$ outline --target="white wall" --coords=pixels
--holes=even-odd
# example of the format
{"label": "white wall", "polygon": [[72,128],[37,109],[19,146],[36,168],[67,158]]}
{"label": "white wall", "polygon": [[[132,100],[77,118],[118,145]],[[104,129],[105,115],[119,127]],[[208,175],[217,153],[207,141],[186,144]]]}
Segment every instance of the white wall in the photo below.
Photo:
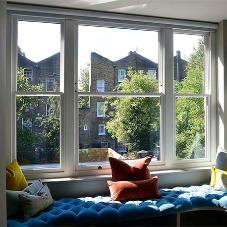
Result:
{"label": "white wall", "polygon": [[218,100],[217,104],[218,109],[217,114],[218,112],[218,129],[219,145],[224,148],[227,149],[227,129],[226,131],[227,125],[227,21],[223,21],[219,23],[219,25],[217,33],[217,43],[216,41],[217,47],[217,57],[218,85],[218,95],[217,93]]}
{"label": "white wall", "polygon": [[6,226],[6,193],[5,191],[6,187],[5,172],[5,168],[6,160],[5,162],[6,148],[7,147],[6,140],[6,112],[4,106],[5,106],[6,96],[5,97],[6,91],[6,0],[1,0],[0,3],[0,108],[0,161],[0,225],[1,227]]}

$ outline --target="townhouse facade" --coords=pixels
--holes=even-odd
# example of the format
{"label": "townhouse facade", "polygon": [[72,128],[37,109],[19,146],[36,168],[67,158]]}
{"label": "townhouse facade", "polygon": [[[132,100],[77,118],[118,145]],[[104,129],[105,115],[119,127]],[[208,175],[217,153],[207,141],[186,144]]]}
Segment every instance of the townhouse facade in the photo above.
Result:
{"label": "townhouse facade", "polygon": [[[158,64],[148,59],[134,51],[130,51],[127,56],[117,61],[112,61],[94,52],[91,53],[90,72],[89,88],[91,93],[96,92],[113,92],[117,85],[118,85],[125,79],[127,72],[129,68],[136,71],[142,70],[145,73],[152,77],[158,78]],[[111,148],[118,152],[126,152],[127,148],[124,142],[113,139],[106,129],[106,121],[105,114],[102,110],[105,105],[105,98],[97,96],[91,96],[89,100],[89,106],[85,108],[80,108],[79,113],[79,123],[80,149],[93,148]],[[181,81],[186,77],[185,67],[187,62],[181,58],[179,50],[174,58],[174,76],[175,80]]]}
{"label": "townhouse facade", "polygon": [[[127,56],[116,61],[112,61],[94,52],[91,53],[89,82],[89,88],[91,93],[98,92],[112,92],[125,78],[129,69],[130,68],[136,71],[142,70],[150,76],[153,77],[158,78],[158,64],[143,56],[134,51],[130,51]],[[127,148],[123,141],[118,141],[112,138],[106,129],[106,122],[105,113],[102,111],[105,104],[105,98],[98,96],[91,96],[89,99],[89,106],[79,109],[79,149],[96,148],[111,148],[118,152],[126,152]],[[18,67],[23,70],[23,75],[28,78],[29,84],[34,85],[43,84],[43,90],[49,92],[53,91],[55,89],[60,87],[60,53],[57,53],[39,62],[34,62],[27,58],[24,53],[23,54],[19,48],[18,53]],[[174,58],[174,80],[182,81],[186,76],[185,67],[187,62],[181,58],[179,50]],[[39,104],[39,113],[48,115],[48,104]],[[32,122],[26,121],[24,123],[22,115],[21,120],[21,127],[28,127],[32,128]]]}

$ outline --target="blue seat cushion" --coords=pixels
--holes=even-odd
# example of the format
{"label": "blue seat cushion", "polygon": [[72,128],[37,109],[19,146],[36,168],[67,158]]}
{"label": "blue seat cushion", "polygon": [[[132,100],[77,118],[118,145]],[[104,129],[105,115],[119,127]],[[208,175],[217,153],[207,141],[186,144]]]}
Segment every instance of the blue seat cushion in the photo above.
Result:
{"label": "blue seat cushion", "polygon": [[207,185],[203,185],[201,186],[177,187],[170,189],[160,189],[159,191],[162,195],[160,199],[154,198],[150,198],[119,201],[110,201],[110,196],[80,197],[82,198],[63,198],[54,202],[51,206],[32,218],[25,219],[22,214],[11,217],[8,221],[8,227],[43,226],[41,227],[50,226],[61,226],[77,224],[94,224],[126,221],[144,218],[158,217],[188,210],[196,208],[211,207],[219,207],[227,209],[227,193],[220,191],[216,191]]}

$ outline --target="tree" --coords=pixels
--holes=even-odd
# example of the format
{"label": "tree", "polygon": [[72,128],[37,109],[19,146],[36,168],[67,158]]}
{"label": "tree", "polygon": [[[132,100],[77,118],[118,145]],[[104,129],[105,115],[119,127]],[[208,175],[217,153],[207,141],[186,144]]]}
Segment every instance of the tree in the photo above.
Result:
{"label": "tree", "polygon": [[[30,112],[27,110],[30,110],[32,106],[34,106],[33,107],[38,105],[38,100],[36,97],[32,96],[17,96],[17,115],[17,119],[23,114],[25,114],[25,112]],[[28,78],[24,77],[23,74],[23,70],[22,68],[18,68],[17,77],[17,90],[20,91],[36,91],[38,92],[43,90],[44,86],[43,84],[33,85],[29,84]]]}
{"label": "tree", "polygon": [[[89,78],[90,72],[89,74],[90,65],[88,62],[85,67],[80,70],[80,76],[79,83],[80,87],[79,91],[81,92],[85,92],[89,91]],[[81,96],[79,98],[79,108],[89,108],[89,97]]]}
{"label": "tree", "polygon": [[[55,162],[59,163],[60,155],[60,97],[54,96],[49,96],[46,101],[47,105],[49,106],[47,116],[44,114],[40,115],[42,116],[37,116],[36,121],[36,127],[40,127],[42,130],[41,136],[42,140],[39,146],[40,158],[42,158],[44,162],[51,163],[55,163]],[[59,87],[55,86],[55,91],[57,91]]]}
{"label": "tree", "polygon": [[[153,97],[113,97],[107,98],[106,105],[107,118],[108,120],[106,126],[107,129],[110,134],[119,141],[123,141],[127,144],[129,151],[140,150],[150,150],[151,148],[157,140],[157,136],[155,132],[156,129],[159,129],[159,113],[160,103],[159,98]],[[143,93],[158,92],[158,80],[154,77],[150,77],[142,71],[133,71],[130,69],[128,70],[126,79],[119,85],[116,88],[117,91],[121,91],[123,93]]]}
{"label": "tree", "polygon": [[[205,157],[205,149],[204,151],[205,143],[205,120],[204,98],[192,98],[178,97],[176,100],[176,154],[178,159],[190,158],[200,158]],[[200,39],[197,50],[194,47],[194,52],[190,56],[186,68],[186,78],[182,81],[180,86],[179,93],[198,94],[202,94],[204,87],[204,42]]]}
{"label": "tree", "polygon": [[[37,133],[31,132],[33,131],[28,128],[24,127],[24,128],[18,123],[21,122],[21,117],[25,121],[30,120],[35,123],[34,113],[33,115],[31,111],[39,105],[39,99],[38,97],[30,96],[17,96],[16,102],[17,104],[16,114],[17,116],[17,154],[18,162],[21,164],[29,164],[32,160],[33,164],[35,161],[34,154],[35,148],[40,142],[40,137]],[[18,68],[17,77],[17,87],[18,91],[42,91],[44,86],[43,84],[35,85],[33,85],[29,84],[28,78],[24,77],[23,74],[23,70],[22,68]]]}
{"label": "tree", "polygon": [[[60,98],[55,96],[44,97],[34,96],[18,96],[17,99],[17,148],[18,160],[20,164],[39,164],[48,163],[59,162],[60,152]],[[18,90],[23,91],[42,91],[44,87],[44,84],[32,85],[30,84],[27,78],[23,76],[23,70],[18,68],[18,81],[17,79]],[[21,128],[20,121],[22,117],[24,121],[29,120],[32,122],[32,128],[22,127]],[[44,112],[46,103],[49,107],[47,116]],[[55,86],[55,91],[59,90],[57,84]]]}

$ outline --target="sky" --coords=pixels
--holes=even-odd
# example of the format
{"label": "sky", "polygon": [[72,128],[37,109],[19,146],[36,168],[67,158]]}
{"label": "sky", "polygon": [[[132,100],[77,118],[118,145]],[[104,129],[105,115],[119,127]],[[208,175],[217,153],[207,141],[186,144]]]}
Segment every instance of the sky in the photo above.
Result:
{"label": "sky", "polygon": [[[79,70],[86,66],[86,65],[90,60],[90,53],[95,52],[113,61],[118,60],[128,55],[129,51],[137,51],[137,53],[157,63],[158,63],[158,32],[154,31],[148,31],[100,27],[86,26],[79,26],[79,53],[78,60]],[[26,57],[35,62],[37,62],[55,54],[60,51],[60,41],[61,37],[60,24],[45,23],[37,22],[32,22],[18,21],[18,45],[21,49],[21,51],[25,53]],[[180,50],[182,58],[187,59],[193,51],[193,48],[197,46],[198,40],[202,36],[178,34],[174,34],[174,56],[177,50]]]}

